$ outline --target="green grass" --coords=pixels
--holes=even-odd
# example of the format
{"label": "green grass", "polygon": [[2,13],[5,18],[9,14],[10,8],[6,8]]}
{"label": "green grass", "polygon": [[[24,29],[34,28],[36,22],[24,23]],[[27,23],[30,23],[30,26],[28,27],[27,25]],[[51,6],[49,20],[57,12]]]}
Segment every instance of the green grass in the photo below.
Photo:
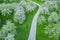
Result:
{"label": "green grass", "polygon": [[40,0],[31,0],[39,4],[42,4],[45,3]]}
{"label": "green grass", "polygon": [[[48,23],[43,23],[41,26],[37,21],[37,28],[36,32],[37,30],[36,35],[36,40],[54,40],[54,38],[49,38],[48,35],[47,36],[44,32],[44,28],[50,23],[46,22]],[[44,13],[45,18],[48,19],[48,15],[45,15]],[[60,14],[60,11],[56,12],[58,13],[58,16],[60,16],[59,12]],[[41,16],[43,14],[38,15]],[[60,40],[60,38],[58,39]]]}
{"label": "green grass", "polygon": [[[36,32],[37,30],[36,35],[36,40],[53,40],[54,39],[49,39],[48,36],[49,35],[45,35],[44,30],[44,28],[47,27],[45,26],[49,24],[47,23],[43,23],[41,26],[37,21],[37,28]],[[48,15],[44,15],[47,20]],[[42,14],[38,15],[41,16],[41,15]]]}
{"label": "green grass", "polygon": [[29,34],[32,21],[33,18],[38,8],[35,9],[35,10],[30,13],[26,15],[26,19],[25,22],[21,25],[16,24],[18,25],[17,31],[16,40],[28,40],[28,38]]}
{"label": "green grass", "polygon": [[49,38],[48,39],[48,35],[45,35],[44,30],[44,29],[46,26],[46,24],[41,25],[37,23],[37,29],[36,36],[36,40],[54,40]]}
{"label": "green grass", "polygon": [[[12,15],[8,16],[9,17],[1,16],[1,12],[0,15],[0,19],[3,21],[0,21],[0,29],[2,26],[3,25],[7,22],[5,21],[9,19],[13,22],[13,24],[14,22],[17,27],[16,31],[17,29],[17,33],[15,37],[15,40],[28,40],[28,38],[29,34],[32,21],[33,18],[38,9],[38,6],[36,9],[28,14],[27,12],[26,15],[26,19],[23,24],[20,24],[13,21],[13,19],[14,13],[13,15],[14,11],[13,11]],[[36,32],[37,30],[36,35],[36,40],[54,40],[52,39],[51,39],[47,36],[49,35],[45,35],[44,30],[44,29],[46,26],[45,22],[43,25],[40,25],[38,22],[37,24],[37,28]],[[38,0],[32,0],[39,4],[43,4],[45,2],[41,2]],[[59,10],[59,12],[60,12],[60,11]]]}
{"label": "green grass", "polygon": [[[26,19],[23,24],[15,23],[17,27],[17,34],[15,38],[17,40],[27,40],[29,35],[30,28],[31,26],[32,20],[38,8],[36,8],[36,9],[28,14],[26,12]],[[10,18],[13,20],[12,15]]]}
{"label": "green grass", "polygon": [[10,15],[10,17],[9,17],[12,21],[13,22],[14,22],[17,27],[16,31],[17,29],[17,33],[15,37],[15,40],[28,40],[28,38],[29,34],[32,21],[33,18],[38,9],[38,6],[34,11],[24,14],[26,15],[26,19],[23,24],[20,24],[13,21],[13,18],[14,14]]}
{"label": "green grass", "polygon": [[11,20],[17,27],[16,31],[17,29],[17,33],[15,37],[15,40],[28,40],[28,38],[29,34],[32,21],[33,18],[38,9],[38,6],[34,11],[30,12],[28,13],[30,14],[26,13],[26,19],[23,24],[18,24],[20,23],[14,22],[13,16],[14,18],[14,11],[12,9],[12,12],[10,16],[2,16],[1,14],[3,13],[0,12],[0,20],[1,18],[0,25],[0,30],[2,26],[5,25],[7,20]]}
{"label": "green grass", "polygon": [[26,19],[23,24],[18,24],[20,23],[14,22],[13,16],[14,18],[14,11],[12,9],[12,12],[10,16],[1,16],[1,11],[0,14],[0,20],[1,18],[0,25],[0,30],[1,28],[4,24],[5,24],[7,20],[11,20],[17,27],[16,31],[17,29],[17,33],[15,37],[15,40],[28,40],[28,38],[29,34],[32,21],[33,18],[38,9],[38,6],[34,11],[27,13],[26,14]]}

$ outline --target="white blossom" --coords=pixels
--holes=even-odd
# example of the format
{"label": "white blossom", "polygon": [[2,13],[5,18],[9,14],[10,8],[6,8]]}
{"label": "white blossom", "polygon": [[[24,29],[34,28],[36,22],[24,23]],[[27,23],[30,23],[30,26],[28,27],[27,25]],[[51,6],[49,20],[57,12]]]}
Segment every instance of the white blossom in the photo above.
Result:
{"label": "white blossom", "polygon": [[16,35],[9,33],[8,34],[6,38],[5,36],[5,40],[15,40],[14,36]]}
{"label": "white blossom", "polygon": [[26,2],[25,0],[21,2],[20,5],[21,6],[25,7],[26,11],[29,12],[33,11],[36,7],[36,4],[32,2]]}
{"label": "white blossom", "polygon": [[21,6],[17,8],[15,13],[14,16],[14,21],[19,22],[19,24],[22,24],[24,22],[25,18],[25,12],[23,7]]}
{"label": "white blossom", "polygon": [[57,4],[59,4],[60,6],[60,0],[57,0]]}
{"label": "white blossom", "polygon": [[[14,23],[10,22],[12,21],[7,20],[6,25],[3,25],[2,30],[2,31],[6,33],[9,32],[10,32],[10,33],[16,30],[16,25],[15,27]],[[16,32],[14,32],[14,33],[15,33]]]}
{"label": "white blossom", "polygon": [[45,4],[46,7],[50,9],[48,10],[51,10],[55,8],[56,11],[58,8],[57,1],[46,1]]}
{"label": "white blossom", "polygon": [[49,38],[53,38],[58,39],[59,36],[60,38],[59,34],[60,36],[60,24],[58,23],[56,24],[50,24],[47,26],[46,26],[44,31],[46,35],[47,34],[49,37]]}
{"label": "white blossom", "polygon": [[10,14],[12,11],[10,9],[8,4],[2,4],[0,5],[0,9],[1,11],[3,16],[10,15]]}
{"label": "white blossom", "polygon": [[40,10],[42,14],[50,14],[49,11],[49,9],[43,5],[41,5]]}
{"label": "white blossom", "polygon": [[31,2],[29,3],[28,3],[25,5],[26,9],[26,10],[31,12],[32,11],[36,8],[36,4],[35,4]]}
{"label": "white blossom", "polygon": [[12,11],[12,9],[15,9],[17,7],[18,3],[13,3],[9,4],[10,3],[6,4],[0,4],[0,9],[2,13],[3,16],[10,15],[11,15]]}
{"label": "white blossom", "polygon": [[6,34],[1,30],[0,31],[0,39],[3,39],[4,38]]}
{"label": "white blossom", "polygon": [[50,16],[48,18],[48,22],[57,22],[59,19],[59,17],[57,13],[56,12],[52,12]]}
{"label": "white blossom", "polygon": [[38,19],[38,23],[41,24],[45,22],[46,22],[46,20],[44,16],[40,16]]}
{"label": "white blossom", "polygon": [[[7,39],[7,37],[6,37],[8,33],[8,37],[11,37],[12,36],[13,37],[14,35],[16,35],[16,26],[14,25],[15,24],[10,21],[8,19],[5,25],[3,25],[3,27],[1,28],[1,30],[0,30],[0,39],[4,39],[5,38],[5,40],[6,40],[6,39],[8,40],[9,38]],[[11,33],[11,35],[9,33]],[[6,37],[6,38],[5,37]],[[12,40],[12,39],[11,40]]]}

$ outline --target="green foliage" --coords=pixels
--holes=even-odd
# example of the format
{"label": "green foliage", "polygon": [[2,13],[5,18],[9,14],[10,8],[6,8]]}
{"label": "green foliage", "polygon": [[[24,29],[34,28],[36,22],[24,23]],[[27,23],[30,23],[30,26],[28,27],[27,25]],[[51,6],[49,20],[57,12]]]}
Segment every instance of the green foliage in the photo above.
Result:
{"label": "green foliage", "polygon": [[0,0],[0,3],[11,3],[16,2],[20,2],[20,0]]}
{"label": "green foliage", "polygon": [[[9,37],[11,40],[27,40],[29,35],[29,31],[30,31],[31,23],[32,23],[32,20],[36,12],[37,12],[38,9],[38,7],[36,8],[36,4],[33,3],[29,1],[32,1],[35,2],[40,5],[40,4],[43,4],[43,5],[41,5],[41,9],[42,11],[41,11],[40,15],[39,14],[38,23],[37,23],[37,32],[36,33],[38,34],[36,35],[36,40],[59,40],[59,38],[58,37],[60,37],[59,35],[60,35],[60,32],[59,31],[60,31],[60,21],[59,20],[60,20],[60,4],[59,4],[60,2],[58,1],[58,6],[56,1],[47,1],[46,3],[45,1],[41,1],[41,0],[26,0],[24,1],[24,0],[22,0],[24,2],[20,3],[21,0],[0,0],[0,2],[1,4],[0,4],[0,29],[2,29],[0,30],[0,39],[2,37],[2,40],[4,40],[4,39],[7,40],[8,39],[9,40]],[[7,20],[11,20],[14,23],[14,25],[8,22],[8,23],[6,22]],[[14,25],[17,26],[16,30],[15,30]],[[13,34],[17,31],[16,35]],[[3,31],[6,32],[6,34],[5,33],[3,33]],[[20,21],[22,24],[20,24]],[[25,17],[27,18],[25,19]],[[10,32],[12,32],[11,34]],[[22,7],[20,8],[20,7]],[[14,18],[15,17],[15,19]],[[54,28],[56,28],[54,29]],[[4,30],[2,31],[2,30]],[[52,31],[52,30],[54,30]],[[52,33],[54,33],[52,34]],[[3,38],[5,38],[3,39]],[[36,8],[36,9],[35,8]],[[24,9],[24,10],[23,10]],[[23,17],[24,17],[24,18]],[[15,19],[16,19],[16,20]],[[14,20],[15,20],[15,21]],[[4,25],[4,26],[3,25]],[[50,28],[51,27],[51,28]],[[14,31],[13,31],[14,30]],[[54,32],[53,32],[54,31]],[[7,34],[8,33],[8,34]],[[6,37],[5,37],[6,36]],[[0,40],[1,40],[1,39]]]}
{"label": "green foliage", "polygon": [[[59,10],[60,8],[59,5],[57,4],[57,1],[46,1],[45,4],[42,5],[40,10],[42,10],[39,16],[39,14],[38,23],[37,23],[37,39],[36,40],[59,40],[60,37],[60,28],[59,28],[60,27],[60,13]],[[41,19],[41,16],[44,16],[45,18],[43,20]],[[46,19],[46,21],[42,22],[44,20]],[[44,7],[47,7],[47,8],[44,8]],[[40,21],[39,21],[39,18],[40,18]],[[48,11],[47,11],[48,10]],[[42,21],[41,20],[42,20]],[[41,22],[40,21],[41,21]],[[40,23],[39,22],[40,22]],[[40,29],[39,29],[40,28]]]}
{"label": "green foliage", "polygon": [[[15,40],[27,40],[28,39],[29,31],[30,31],[30,26],[31,26],[32,20],[34,16],[37,11],[38,7],[37,8],[36,7],[34,8],[34,5],[31,5],[31,3],[30,2],[27,2],[29,7],[27,7],[27,4],[25,8],[25,5],[23,5],[24,11],[26,13],[24,15],[20,14],[20,16],[24,16],[25,15],[26,16],[26,19],[23,24],[19,24],[19,22],[16,22],[14,21],[14,15],[15,15],[15,13],[17,13],[19,15],[18,13],[20,13],[21,12],[22,13],[21,11],[22,9],[20,9],[18,7],[20,7],[21,5],[19,5],[19,3],[15,3],[13,2],[13,3],[7,3],[7,4],[5,4],[6,2],[2,4],[0,4],[0,10],[1,11],[0,14],[1,14],[0,17],[1,20],[0,20],[0,30],[1,28],[5,30],[9,30],[9,28],[10,28],[10,31],[8,31],[9,32],[8,34],[6,34],[6,37],[4,37],[5,38],[5,40],[7,40],[8,39],[9,40],[9,37],[11,40],[14,40],[15,39]],[[14,26],[8,26],[8,27],[6,27],[6,22],[7,20],[11,20],[18,27],[16,29],[17,32],[16,32],[16,35],[13,34],[15,31],[11,31],[11,29],[13,29]],[[20,12],[15,12],[20,10]],[[6,15],[2,15],[2,13]],[[20,17],[17,17],[17,18],[20,18]],[[4,28],[3,25],[5,25]],[[32,4],[34,4],[33,2]],[[5,11],[3,11],[5,9]],[[10,12],[11,10],[12,12]],[[9,33],[12,32],[12,33]],[[4,5],[2,6],[2,5]],[[29,8],[29,7],[31,7]],[[9,15],[9,14],[11,14]],[[26,7],[27,7],[27,8]],[[17,9],[18,8],[18,9]],[[31,9],[30,8],[31,8]],[[32,8],[33,8],[33,9]],[[36,8],[36,9],[35,9]],[[19,10],[18,9],[19,9]],[[28,10],[27,10],[28,9]],[[30,9],[30,10],[29,9]],[[28,10],[29,10],[29,11]],[[3,12],[4,12],[4,13]],[[11,27],[11,28],[10,27]],[[7,29],[6,29],[7,28]],[[7,32],[7,31],[6,31]],[[4,35],[5,35],[5,34]],[[4,39],[3,40],[4,40]]]}

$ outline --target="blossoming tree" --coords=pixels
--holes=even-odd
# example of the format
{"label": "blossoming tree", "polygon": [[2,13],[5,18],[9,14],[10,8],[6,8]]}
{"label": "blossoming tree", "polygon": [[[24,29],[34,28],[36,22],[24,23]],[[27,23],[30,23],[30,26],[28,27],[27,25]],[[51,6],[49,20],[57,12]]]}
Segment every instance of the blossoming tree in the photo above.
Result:
{"label": "blossoming tree", "polygon": [[[44,33],[47,35],[48,35],[49,38],[55,38],[52,40],[58,40],[60,36],[60,0],[41,0],[41,1],[45,2],[41,5],[31,0],[21,0],[20,3],[14,3],[8,4],[10,3],[6,4],[0,4],[0,15],[7,18],[6,20],[7,20],[5,24],[1,27],[0,34],[0,39],[5,40],[15,40],[16,32],[17,34],[16,28],[17,28],[13,22],[12,23],[10,18],[9,20],[9,16],[13,15],[12,18],[15,23],[19,23],[20,25],[23,24],[26,19],[27,19],[25,14],[33,11],[34,9],[35,11],[35,9],[38,5],[38,9],[34,17],[32,22],[30,31],[29,35],[28,40],[36,40],[36,26],[37,22],[41,25],[45,23],[48,23],[44,29]],[[46,19],[45,15],[48,15]],[[1,23],[1,18],[0,21]],[[5,1],[7,0],[3,0]],[[12,13],[13,13],[13,14],[12,15]]]}

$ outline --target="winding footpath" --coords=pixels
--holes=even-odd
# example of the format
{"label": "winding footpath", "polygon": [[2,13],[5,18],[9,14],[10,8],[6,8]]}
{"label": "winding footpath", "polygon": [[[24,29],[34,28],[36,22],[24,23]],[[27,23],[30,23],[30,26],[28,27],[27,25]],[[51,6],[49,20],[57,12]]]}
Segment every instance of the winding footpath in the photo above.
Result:
{"label": "winding footpath", "polygon": [[39,15],[41,11],[40,12],[40,8],[39,8],[32,21],[30,32],[28,40],[36,40],[36,32],[37,20]]}

